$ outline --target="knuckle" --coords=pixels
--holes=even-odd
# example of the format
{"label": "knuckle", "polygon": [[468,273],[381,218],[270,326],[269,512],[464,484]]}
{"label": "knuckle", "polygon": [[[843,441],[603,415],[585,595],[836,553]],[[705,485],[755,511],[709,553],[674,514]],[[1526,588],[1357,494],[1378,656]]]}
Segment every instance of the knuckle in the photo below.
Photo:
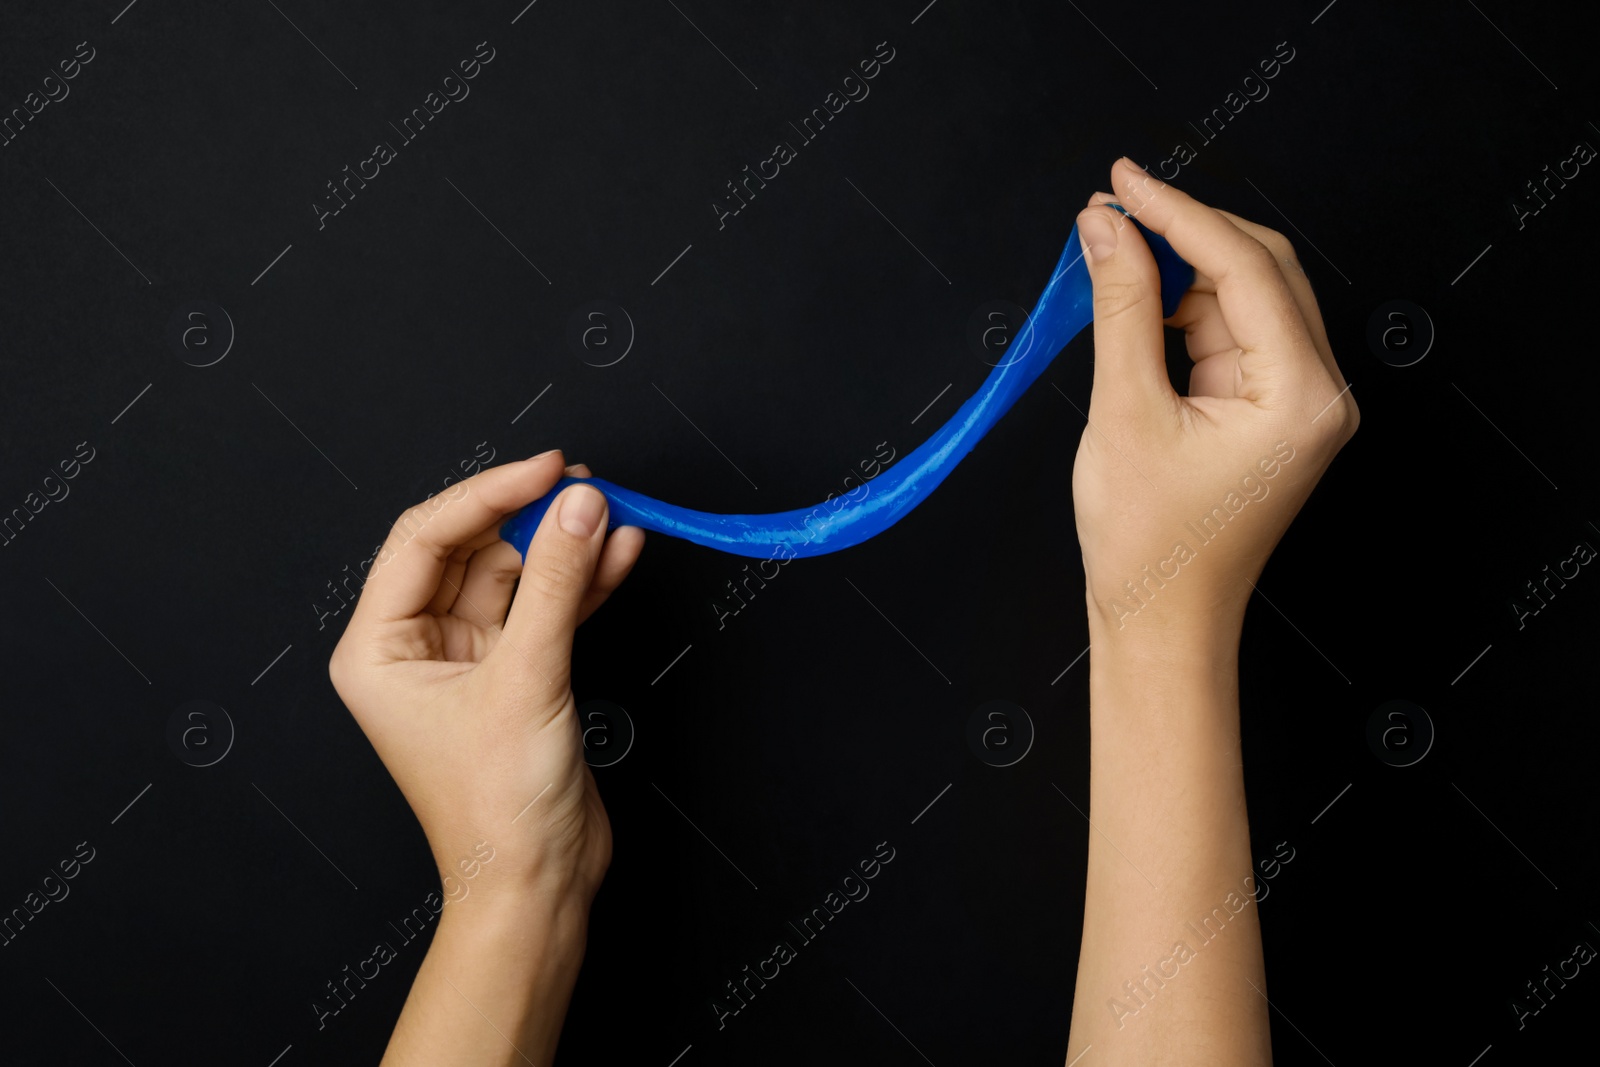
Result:
{"label": "knuckle", "polygon": [[1253,269],[1260,271],[1273,270],[1277,268],[1279,260],[1273,249],[1260,239],[1251,237],[1245,245],[1244,253]]}
{"label": "knuckle", "polygon": [[422,525],[423,515],[417,514],[419,509],[415,507],[408,507],[398,515],[391,524],[389,542],[398,545],[406,543]]}
{"label": "knuckle", "polygon": [[336,692],[342,696],[346,691],[351,679],[351,667],[349,663],[349,654],[342,640],[335,648],[328,662],[328,671],[330,680]]}
{"label": "knuckle", "polygon": [[1348,440],[1353,436],[1360,424],[1360,416],[1359,407],[1354,400],[1347,393],[1345,403],[1345,414],[1343,420],[1344,439]]}
{"label": "knuckle", "polygon": [[1347,390],[1344,395],[1335,400],[1322,414],[1315,419],[1316,428],[1325,439],[1336,443],[1335,448],[1340,447],[1354,435],[1360,423],[1360,415],[1358,406]]}
{"label": "knuckle", "polygon": [[421,536],[428,527],[442,505],[430,507],[431,500],[427,503],[414,505],[402,512],[393,523],[383,548],[390,556],[397,554],[408,545],[415,542],[423,545],[436,555],[441,554],[428,538]]}
{"label": "knuckle", "polygon": [[562,546],[541,552],[531,559],[524,573],[532,579],[537,590],[543,595],[559,595],[576,588],[585,577],[583,566],[578,553]]}
{"label": "knuckle", "polygon": [[1094,311],[1097,320],[1104,321],[1138,310],[1146,304],[1151,292],[1150,287],[1142,281],[1105,280],[1096,285],[1094,291]]}
{"label": "knuckle", "polygon": [[1278,259],[1292,259],[1296,258],[1294,247],[1287,237],[1279,231],[1269,229],[1265,229],[1259,240]]}
{"label": "knuckle", "polygon": [[425,528],[447,503],[447,498],[439,495],[410,506],[403,510],[393,524],[392,529],[408,538]]}

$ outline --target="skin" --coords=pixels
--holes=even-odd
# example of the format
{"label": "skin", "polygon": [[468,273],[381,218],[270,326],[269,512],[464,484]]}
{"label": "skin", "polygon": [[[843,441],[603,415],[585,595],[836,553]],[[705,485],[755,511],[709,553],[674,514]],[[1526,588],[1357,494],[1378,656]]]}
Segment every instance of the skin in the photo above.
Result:
{"label": "skin", "polygon": [[[1253,887],[1239,737],[1238,650],[1245,609],[1268,556],[1360,418],[1334,361],[1310,285],[1282,234],[1199,203],[1123,159],[1111,170],[1113,193],[1096,194],[1078,220],[1095,289],[1095,373],[1088,421],[1074,463],[1073,488],[1091,637],[1091,823],[1084,926],[1067,1055],[1070,1064],[1092,1047],[1092,1064],[1270,1064],[1268,1002]],[[329,664],[331,681],[417,814],[438,865],[447,903],[383,1060],[384,1064],[550,1064],[583,954],[590,904],[611,859],[611,830],[583,753],[569,673],[574,630],[624,579],[642,548],[643,532],[626,526],[607,535],[605,498],[586,485],[567,488],[542,521],[524,563],[496,532],[503,519],[552,488],[564,469],[558,452],[487,470],[400,517],[389,536]],[[1156,267],[1146,244],[1109,202],[1121,203],[1196,268],[1196,280],[1170,319],[1162,319]],[[1247,473],[1264,486],[1205,544],[1185,527],[1225,500]],[[1163,324],[1183,328],[1194,366],[1187,398],[1174,392],[1164,366]],[[1123,585],[1170,560],[1177,540],[1199,544],[1193,556],[1134,601]],[[1208,942],[1192,930],[1222,906],[1224,930]],[[585,495],[588,520],[563,527]],[[1263,456],[1279,460],[1271,476],[1257,466]],[[1178,940],[1191,952],[1174,962]]]}
{"label": "skin", "polygon": [[[447,898],[431,945],[397,1023],[383,1064],[550,1064],[583,954],[589,909],[611,857],[611,829],[582,749],[569,671],[574,630],[628,574],[643,545],[643,532],[626,526],[607,535],[605,498],[590,486],[571,486],[557,498],[532,540],[525,564],[496,531],[507,516],[546,493],[564,473],[560,452],[488,469],[403,514],[388,537],[329,665],[332,683],[408,800],[430,843]],[[580,464],[567,473],[589,475]]]}
{"label": "skin", "polygon": [[[1090,637],[1091,822],[1084,926],[1067,1053],[1069,1063],[1092,1045],[1092,1064],[1270,1064],[1269,1010],[1252,869],[1239,737],[1238,650],[1245,608],[1268,557],[1332,460],[1358,427],[1359,414],[1332,355],[1312,291],[1287,239],[1271,230],[1200,203],[1123,159],[1110,171],[1114,194],[1098,193],[1078,218],[1095,290],[1095,366],[1091,405],[1072,474],[1076,519],[1083,556]],[[1195,266],[1197,278],[1170,319],[1162,319],[1156,265],[1138,230],[1107,204],[1115,199]],[[1239,487],[1246,472],[1267,487],[1266,495],[1248,500],[1207,543],[1187,529]],[[1188,397],[1174,391],[1164,364],[1163,324],[1184,329],[1193,366]],[[1170,558],[1179,540],[1196,551],[1165,584],[1148,583],[1136,613],[1123,585]],[[1294,454],[1267,479],[1256,465],[1286,441]],[[1201,926],[1221,906],[1224,919]]]}

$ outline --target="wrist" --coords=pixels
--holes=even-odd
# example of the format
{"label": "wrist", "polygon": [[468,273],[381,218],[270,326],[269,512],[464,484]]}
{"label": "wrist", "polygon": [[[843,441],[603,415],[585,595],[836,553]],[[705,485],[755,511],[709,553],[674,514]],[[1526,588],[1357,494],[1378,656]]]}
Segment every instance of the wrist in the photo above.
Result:
{"label": "wrist", "polygon": [[[475,902],[492,895],[503,910],[514,911],[559,904],[564,912],[593,900],[609,866],[611,853],[609,825],[592,786],[580,804],[592,805],[575,820],[567,811],[557,812],[554,824],[540,824],[532,815],[520,826],[499,834],[465,833],[457,828],[432,830],[425,826],[445,899],[452,903]],[[483,825],[488,819],[463,819],[469,828]]]}
{"label": "wrist", "polygon": [[1221,611],[1197,612],[1178,619],[1162,619],[1160,625],[1129,626],[1120,630],[1097,617],[1091,607],[1089,667],[1090,717],[1097,743],[1122,736],[1142,736],[1153,728],[1168,738],[1210,734],[1220,728],[1235,733],[1238,721],[1238,656],[1242,622]]}
{"label": "wrist", "polygon": [[1162,675],[1175,673],[1210,674],[1221,668],[1236,672],[1243,620],[1243,606],[1213,601],[1204,606],[1181,612],[1144,612],[1137,619],[1125,617],[1119,620],[1091,598],[1088,605],[1088,627],[1091,649],[1090,667]]}
{"label": "wrist", "polygon": [[514,876],[497,878],[484,876],[471,883],[457,883],[463,892],[446,896],[445,913],[456,917],[458,922],[494,927],[530,926],[545,927],[586,925],[594,893],[585,882],[575,877],[549,877],[527,880]]}
{"label": "wrist", "polygon": [[1241,625],[1249,597],[1249,586],[1230,573],[1196,573],[1204,570],[1195,564],[1188,572],[1166,580],[1146,566],[1142,580],[1107,580],[1100,567],[1086,569],[1085,593],[1087,609],[1092,623],[1103,626],[1117,635],[1167,631],[1181,633],[1186,629],[1198,629],[1201,622],[1208,632],[1220,625]]}
{"label": "wrist", "polygon": [[575,977],[584,955],[591,898],[587,893],[493,887],[501,891],[480,891],[446,904],[440,918],[438,936],[493,952],[506,954]]}
{"label": "wrist", "polygon": [[[446,905],[385,1057],[385,1065],[551,1062],[584,956],[589,900],[586,895],[514,892],[501,885],[494,891],[474,891]],[[520,1058],[512,1061],[506,1053],[513,1048]]]}

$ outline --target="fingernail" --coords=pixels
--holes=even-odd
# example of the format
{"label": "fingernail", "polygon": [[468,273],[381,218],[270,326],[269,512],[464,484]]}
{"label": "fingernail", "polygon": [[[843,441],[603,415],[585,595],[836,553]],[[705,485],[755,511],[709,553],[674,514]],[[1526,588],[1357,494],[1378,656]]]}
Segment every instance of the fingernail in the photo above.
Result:
{"label": "fingernail", "polygon": [[562,529],[575,536],[586,538],[592,535],[599,524],[606,500],[599,491],[581,483],[570,487],[562,493],[558,502],[558,520]]}
{"label": "fingernail", "polygon": [[1102,261],[1113,253],[1117,245],[1116,227],[1101,212],[1091,210],[1079,215],[1078,226],[1080,242],[1088,252],[1091,259],[1097,262]]}
{"label": "fingernail", "polygon": [[550,449],[529,458],[526,462],[532,462],[553,454],[560,450],[557,449]]}

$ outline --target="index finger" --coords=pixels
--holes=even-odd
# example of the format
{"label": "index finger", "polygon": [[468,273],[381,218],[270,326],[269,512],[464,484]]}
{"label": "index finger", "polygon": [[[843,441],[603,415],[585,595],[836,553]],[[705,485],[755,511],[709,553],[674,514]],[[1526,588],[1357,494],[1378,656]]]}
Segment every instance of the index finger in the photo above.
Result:
{"label": "index finger", "polygon": [[1275,254],[1260,241],[1230,221],[1223,213],[1162,182],[1124,157],[1113,167],[1112,178],[1122,205],[1145,226],[1165,237],[1175,250],[1201,275],[1214,282],[1218,305],[1231,334],[1244,351],[1264,354],[1277,361],[1286,357],[1321,361],[1311,335]]}
{"label": "index finger", "polygon": [[1217,210],[1242,230],[1254,237],[1274,253],[1282,265],[1281,271],[1299,307],[1321,359],[1336,383],[1343,386],[1343,379],[1333,355],[1320,310],[1308,276],[1295,257],[1293,248],[1283,234],[1222,209]]}
{"label": "index finger", "polygon": [[424,610],[437,593],[448,559],[463,545],[480,538],[514,512],[548,492],[564,473],[560,451],[550,451],[535,457],[487,469],[407,511],[396,521],[377,555],[351,619],[350,629],[411,618]]}

